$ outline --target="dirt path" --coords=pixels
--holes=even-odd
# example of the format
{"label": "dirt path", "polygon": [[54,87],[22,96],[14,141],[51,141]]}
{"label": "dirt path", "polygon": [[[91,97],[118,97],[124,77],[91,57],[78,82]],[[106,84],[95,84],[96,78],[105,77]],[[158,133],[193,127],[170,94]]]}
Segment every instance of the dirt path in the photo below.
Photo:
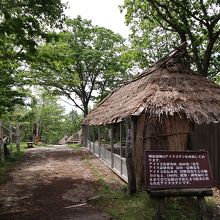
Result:
{"label": "dirt path", "polygon": [[119,187],[123,182],[111,172],[107,167],[103,166],[101,162],[92,155],[85,149],[75,151],[70,149],[65,146],[54,146],[49,148],[44,147],[29,149],[25,155],[24,160],[18,163],[16,167],[10,172],[10,180],[5,184],[0,186],[0,219],[21,220],[29,219],[32,220],[67,220],[71,219],[78,220],[107,220],[112,218],[107,214],[97,210],[86,203],[88,198],[96,196],[101,186],[101,184],[97,176],[91,168],[91,164],[99,166],[98,171],[105,177],[105,181],[112,187]]}

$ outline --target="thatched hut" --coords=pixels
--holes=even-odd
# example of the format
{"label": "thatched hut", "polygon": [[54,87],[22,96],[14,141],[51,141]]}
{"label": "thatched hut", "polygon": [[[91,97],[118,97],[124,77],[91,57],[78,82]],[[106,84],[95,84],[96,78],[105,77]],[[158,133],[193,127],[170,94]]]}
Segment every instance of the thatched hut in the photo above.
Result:
{"label": "thatched hut", "polygon": [[58,145],[63,145],[67,143],[68,136],[66,134],[62,139],[58,141]]}
{"label": "thatched hut", "polygon": [[134,164],[137,185],[141,186],[143,179],[143,154],[144,150],[184,150],[191,149],[191,144],[189,139],[189,135],[195,124],[208,123],[220,121],[220,87],[211,80],[204,77],[192,71],[186,64],[184,53],[183,46],[180,47],[156,63],[151,67],[135,78],[115,90],[98,105],[95,109],[91,111],[83,121],[83,125],[113,125],[129,119],[133,124],[133,142],[132,157]]}
{"label": "thatched hut", "polygon": [[81,142],[81,132],[82,134],[81,128],[79,131],[73,134],[67,138],[66,143],[69,144],[80,144]]}

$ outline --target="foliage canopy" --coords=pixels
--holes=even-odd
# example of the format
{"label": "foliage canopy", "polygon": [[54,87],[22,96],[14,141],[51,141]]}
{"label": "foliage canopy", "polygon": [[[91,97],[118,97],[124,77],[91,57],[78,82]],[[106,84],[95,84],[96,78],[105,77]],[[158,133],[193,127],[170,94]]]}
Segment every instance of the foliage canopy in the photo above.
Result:
{"label": "foliage canopy", "polygon": [[131,38],[139,53],[142,57],[141,63],[146,65],[147,60],[154,61],[161,57],[176,45],[184,42],[188,42],[187,52],[192,58],[192,62],[198,72],[206,77],[211,72],[210,74],[216,74],[215,69],[213,72],[213,68],[220,68],[220,60],[219,55],[217,52],[220,44],[219,40],[220,32],[220,5],[219,1],[213,0],[204,1],[204,0],[199,1],[195,0],[185,0],[181,1],[175,0],[148,0],[144,1],[138,0],[135,1],[131,0],[125,0],[122,9],[126,10],[126,22],[131,25],[132,33]]}
{"label": "foliage canopy", "polygon": [[[89,108],[89,102],[97,96],[101,99],[105,96],[106,91],[114,88],[121,81],[128,78],[128,76],[126,72],[127,68],[126,62],[122,62],[124,58],[123,53],[125,49],[124,41],[120,35],[114,33],[110,30],[100,27],[92,25],[91,21],[83,20],[80,16],[75,19],[66,21],[66,29],[63,31],[57,34],[55,40],[38,48],[38,55],[32,64],[31,74],[27,73],[36,84],[49,88],[57,94],[64,95],[71,100],[72,100],[76,107],[77,107],[83,111],[84,115],[87,115]],[[76,99],[80,100],[78,103]]]}
{"label": "foliage canopy", "polygon": [[62,21],[63,7],[60,0],[50,0],[46,1],[42,0],[2,0],[0,4],[0,69],[1,73],[0,86],[0,114],[12,109],[17,104],[21,104],[24,94],[15,89],[19,86],[17,82],[17,73],[20,67],[24,65],[27,60],[30,60],[30,55],[36,50],[36,46],[45,39],[48,40],[49,36],[47,33],[48,29],[52,27],[59,27]]}

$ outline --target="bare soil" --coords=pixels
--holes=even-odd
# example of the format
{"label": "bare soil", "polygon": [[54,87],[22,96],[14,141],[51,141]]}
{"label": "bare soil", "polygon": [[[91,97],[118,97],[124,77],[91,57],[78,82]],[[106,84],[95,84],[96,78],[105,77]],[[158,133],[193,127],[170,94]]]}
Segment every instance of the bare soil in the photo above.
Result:
{"label": "bare soil", "polygon": [[99,194],[102,184],[97,174],[91,166],[97,166],[99,175],[103,176],[106,183],[111,187],[121,187],[124,183],[116,176],[102,163],[85,149],[77,150],[73,150],[63,145],[60,146],[47,147],[39,147],[27,150],[23,160],[17,163],[15,167],[9,172],[9,181],[5,184],[0,185],[0,219],[3,220],[27,220],[68,220],[72,219],[77,220],[106,220],[113,219],[109,215],[93,207],[87,203],[88,199]]}

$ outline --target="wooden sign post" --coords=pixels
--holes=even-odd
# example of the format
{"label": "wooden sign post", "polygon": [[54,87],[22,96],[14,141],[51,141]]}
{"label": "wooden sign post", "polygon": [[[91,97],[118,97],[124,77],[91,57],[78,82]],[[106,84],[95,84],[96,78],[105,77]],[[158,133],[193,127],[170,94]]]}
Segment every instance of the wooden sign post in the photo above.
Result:
{"label": "wooden sign post", "polygon": [[197,196],[200,208],[201,220],[206,214],[206,208],[204,196],[212,196],[213,193],[211,188],[213,187],[212,178],[209,160],[208,156],[208,152],[204,151],[186,151],[182,152],[178,151],[145,151],[145,178],[146,188],[152,197],[157,199],[158,202],[157,219],[162,219],[161,214],[163,207],[164,199],[167,197],[196,196]]}

